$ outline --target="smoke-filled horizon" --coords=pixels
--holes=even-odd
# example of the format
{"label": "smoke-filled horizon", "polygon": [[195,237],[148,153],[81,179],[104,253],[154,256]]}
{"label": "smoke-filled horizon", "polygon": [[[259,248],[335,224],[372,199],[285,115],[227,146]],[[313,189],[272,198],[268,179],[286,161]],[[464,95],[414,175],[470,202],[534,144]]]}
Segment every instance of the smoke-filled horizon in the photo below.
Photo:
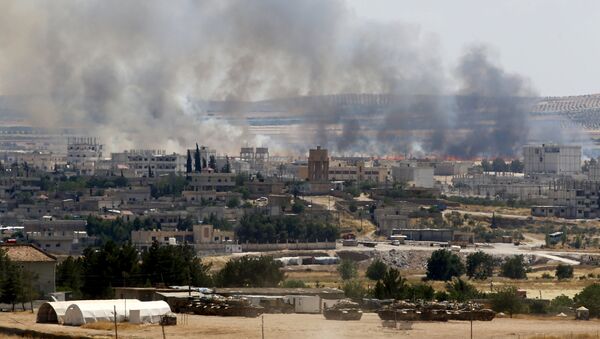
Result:
{"label": "smoke-filled horizon", "polygon": [[[376,155],[423,152],[468,158],[483,155],[514,156],[532,133],[528,118],[529,100],[537,94],[527,79],[503,70],[485,47],[475,46],[467,49],[459,61],[441,61],[437,36],[423,32],[418,26],[399,23],[385,24],[358,20],[342,1],[301,0],[297,1],[262,0],[152,1],[53,1],[43,2],[25,0],[0,3],[0,95],[26,96],[23,113],[30,122],[43,126],[85,126],[91,135],[99,136],[110,150],[146,147],[180,151],[198,142],[227,153],[236,153],[242,144],[264,145],[279,151],[300,151],[319,144],[341,153],[370,153]],[[341,93],[375,93],[388,95],[391,99],[384,105],[351,105],[317,101],[309,105],[287,105],[286,110],[301,122],[287,128],[282,137],[254,133],[243,123],[231,123],[229,118],[243,122],[248,109],[241,103],[274,98],[332,95]],[[223,108],[226,118],[197,111],[191,101],[214,100],[230,103]],[[445,64],[457,65],[446,70]]]}

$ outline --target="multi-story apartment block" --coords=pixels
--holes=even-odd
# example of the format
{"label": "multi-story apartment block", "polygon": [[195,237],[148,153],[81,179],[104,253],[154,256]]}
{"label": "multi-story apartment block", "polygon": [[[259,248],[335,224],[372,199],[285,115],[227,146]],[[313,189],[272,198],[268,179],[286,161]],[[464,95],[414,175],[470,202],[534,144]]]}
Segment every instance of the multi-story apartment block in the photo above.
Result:
{"label": "multi-story apartment block", "polygon": [[73,166],[73,168],[85,174],[93,174],[95,171],[96,164],[102,157],[102,153],[103,145],[99,143],[97,139],[89,137],[69,137],[67,143],[67,164]]}
{"label": "multi-story apartment block", "polygon": [[533,145],[523,146],[524,166],[524,170],[525,174],[533,174],[540,173],[562,175],[573,175],[581,172],[581,146],[562,145],[550,144],[542,144],[541,146]]}

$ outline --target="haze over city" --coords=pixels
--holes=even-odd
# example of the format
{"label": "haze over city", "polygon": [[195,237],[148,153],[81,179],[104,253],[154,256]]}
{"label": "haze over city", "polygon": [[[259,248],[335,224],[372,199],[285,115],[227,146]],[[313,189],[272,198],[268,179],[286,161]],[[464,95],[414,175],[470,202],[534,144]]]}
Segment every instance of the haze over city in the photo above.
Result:
{"label": "haze over city", "polygon": [[79,338],[327,338],[598,338],[600,311],[600,85],[599,2],[579,0],[478,1],[336,0],[87,0],[0,0],[0,337]]}

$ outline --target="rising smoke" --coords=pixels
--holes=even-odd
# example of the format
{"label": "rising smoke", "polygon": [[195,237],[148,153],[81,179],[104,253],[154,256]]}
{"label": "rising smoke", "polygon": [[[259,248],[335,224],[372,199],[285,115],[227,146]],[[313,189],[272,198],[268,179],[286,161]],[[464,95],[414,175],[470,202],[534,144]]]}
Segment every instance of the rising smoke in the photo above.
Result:
{"label": "rising smoke", "polygon": [[[526,81],[517,75],[508,74],[490,60],[486,49],[478,47],[468,50],[450,77],[444,69],[435,36],[423,33],[419,27],[397,23],[380,24],[358,20],[341,1],[302,0],[294,1],[265,0],[151,1],[147,0],[47,1],[3,1],[0,5],[0,95],[27,97],[25,111],[31,123],[49,126],[71,126],[87,128],[90,135],[99,135],[112,151],[141,146],[181,150],[197,142],[228,152],[235,152],[241,144],[263,144],[301,150],[318,143],[340,152],[383,154],[410,152],[416,149],[464,157],[482,155],[512,155],[527,138],[528,128],[526,113],[528,101],[520,98],[535,95]],[[250,101],[307,96],[312,100],[283,100],[283,107],[300,119],[282,138],[266,138],[249,132],[245,120]],[[226,101],[221,106],[224,117],[198,113],[193,103],[198,100]],[[355,101],[330,99],[338,93],[376,93],[381,95],[357,95]],[[458,82],[460,89],[453,94],[452,84]]]}

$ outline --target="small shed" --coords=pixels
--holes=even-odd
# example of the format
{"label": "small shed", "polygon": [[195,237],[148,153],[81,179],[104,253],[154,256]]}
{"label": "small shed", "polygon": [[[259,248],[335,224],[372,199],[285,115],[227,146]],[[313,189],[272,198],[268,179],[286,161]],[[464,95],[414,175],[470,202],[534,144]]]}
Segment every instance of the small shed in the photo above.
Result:
{"label": "small shed", "polygon": [[575,314],[576,312],[576,320],[589,320],[589,311],[586,307],[582,306],[578,308],[577,307]]}
{"label": "small shed", "polygon": [[134,324],[149,323],[159,323],[162,317],[163,316],[171,312],[169,305],[164,301],[152,301],[150,302],[143,302],[138,305],[139,307],[132,308],[129,312],[129,322]]}

